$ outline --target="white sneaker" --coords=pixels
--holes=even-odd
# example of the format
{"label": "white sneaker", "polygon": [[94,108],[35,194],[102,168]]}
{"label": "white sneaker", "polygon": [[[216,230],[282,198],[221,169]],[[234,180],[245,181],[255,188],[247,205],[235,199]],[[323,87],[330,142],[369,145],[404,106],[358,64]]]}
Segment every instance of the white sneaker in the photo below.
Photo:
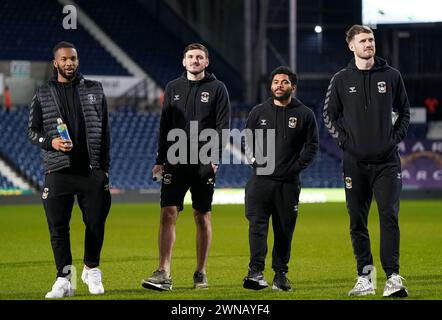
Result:
{"label": "white sneaker", "polygon": [[104,288],[102,282],[102,277],[100,269],[96,268],[89,269],[89,270],[84,267],[81,278],[84,283],[88,285],[89,291],[91,294],[95,295],[104,294]]}
{"label": "white sneaker", "polygon": [[52,290],[46,294],[45,298],[51,299],[56,298],[70,297],[74,296],[74,291],[72,287],[71,282],[67,279],[63,277],[58,277],[52,287]]}
{"label": "white sneaker", "polygon": [[368,276],[359,276],[355,285],[353,289],[349,291],[348,295],[351,296],[375,295],[375,290],[373,285]]}
{"label": "white sneaker", "polygon": [[407,288],[403,285],[402,280],[406,280],[404,278],[397,274],[392,274],[388,279],[386,282],[385,289],[384,287],[383,297],[406,297],[408,296],[408,292]]}

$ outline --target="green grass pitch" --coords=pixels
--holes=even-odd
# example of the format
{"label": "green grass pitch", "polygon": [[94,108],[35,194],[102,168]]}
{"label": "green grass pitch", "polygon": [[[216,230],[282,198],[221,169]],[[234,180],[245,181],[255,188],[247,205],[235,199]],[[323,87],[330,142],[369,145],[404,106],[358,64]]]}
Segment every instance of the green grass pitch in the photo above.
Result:
{"label": "green grass pitch", "polygon": [[[177,237],[172,260],[172,273],[174,288],[172,292],[157,292],[143,289],[140,284],[141,280],[157,268],[158,260],[157,237],[159,221],[159,204],[114,204],[108,217],[101,266],[106,294],[99,297],[91,296],[78,276],[76,296],[68,299],[160,299],[207,300],[338,299],[348,299],[347,292],[355,283],[355,263],[350,242],[348,215],[344,203],[329,204],[301,204],[293,241],[289,276],[293,285],[293,292],[275,292],[269,288],[261,291],[250,291],[242,288],[242,279],[247,274],[248,254],[248,225],[241,205],[214,206],[212,219],[213,225],[213,240],[208,266],[209,290],[198,291],[192,290],[192,277],[196,263],[195,254],[195,228],[190,205],[181,213],[177,225]],[[24,205],[20,206],[0,206],[0,299],[43,299],[55,279],[55,269],[44,212],[41,205]],[[410,293],[410,299],[442,299],[442,201],[402,201],[400,215],[401,237],[401,274],[407,279],[406,284]],[[369,224],[374,258],[378,276],[378,288],[375,296],[357,299],[381,299],[385,278],[379,260],[379,218],[374,204],[370,214]],[[82,269],[84,227],[79,209],[75,207],[71,223],[71,241],[74,264],[80,274]],[[271,230],[269,236],[269,250],[265,275],[270,284],[273,277],[270,260],[273,237]]]}

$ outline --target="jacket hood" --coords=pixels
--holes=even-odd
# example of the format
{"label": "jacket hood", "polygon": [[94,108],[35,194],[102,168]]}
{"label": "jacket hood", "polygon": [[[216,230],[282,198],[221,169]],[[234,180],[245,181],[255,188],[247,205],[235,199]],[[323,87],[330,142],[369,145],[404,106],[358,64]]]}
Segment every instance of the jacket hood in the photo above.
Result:
{"label": "jacket hood", "polygon": [[181,78],[183,80],[187,82],[193,83],[197,83],[199,84],[208,82],[213,81],[217,79],[214,74],[213,74],[206,72],[205,73],[205,77],[202,79],[198,81],[194,81],[187,79],[187,71],[186,71],[182,73]]}
{"label": "jacket hood", "polygon": [[277,109],[277,110],[290,109],[297,107],[304,105],[303,104],[300,100],[294,97],[292,97],[292,99],[290,103],[285,107],[276,106],[273,101],[273,98],[271,98],[267,99],[264,103],[264,105]]}
{"label": "jacket hood", "polygon": [[389,65],[388,65],[387,61],[379,57],[375,56],[374,58],[374,62],[375,62],[372,68],[368,70],[362,70],[358,69],[355,63],[355,58],[354,58],[349,62],[348,67],[350,69],[356,70],[359,71],[375,71],[382,70],[386,69]]}

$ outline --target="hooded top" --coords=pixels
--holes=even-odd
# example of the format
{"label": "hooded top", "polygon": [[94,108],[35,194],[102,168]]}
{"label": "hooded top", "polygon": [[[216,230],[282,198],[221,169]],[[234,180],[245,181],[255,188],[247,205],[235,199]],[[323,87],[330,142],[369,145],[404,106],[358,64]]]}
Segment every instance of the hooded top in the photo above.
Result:
{"label": "hooded top", "polygon": [[[397,145],[405,136],[408,129],[410,114],[410,107],[403,80],[399,71],[389,66],[385,60],[375,56],[375,62],[371,70],[362,70],[358,69],[353,58],[346,68],[336,73],[330,82],[326,96],[323,113],[325,126],[340,148],[360,161],[369,162],[381,162],[389,158],[391,154],[397,151]],[[393,125],[392,116],[393,111],[398,113],[398,120]]]}
{"label": "hooded top", "polygon": [[[263,148],[257,147],[258,146],[255,142],[258,136],[256,130],[261,129],[265,130],[270,129],[275,129],[275,169],[272,174],[263,176],[275,180],[280,181],[299,182],[299,172],[306,168],[313,160],[318,150],[318,133],[316,120],[313,112],[298,99],[292,98],[290,104],[285,107],[276,106],[271,98],[262,104],[255,106],[251,111],[247,120],[246,128],[251,129],[253,133],[253,141],[246,141],[246,152],[250,158],[253,157],[257,159],[261,156],[268,157],[266,149],[268,134],[264,133],[264,139]],[[263,166],[269,164],[254,164]],[[260,151],[265,154],[259,155]],[[254,174],[257,173],[255,167]]]}
{"label": "hooded top", "polygon": [[[204,79],[197,81],[191,81],[187,79],[187,74],[185,71],[182,76],[168,83],[165,90],[163,109],[161,114],[159,138],[158,139],[158,148],[156,164],[166,164],[168,147],[174,143],[167,140],[167,135],[171,129],[182,129],[189,135],[190,121],[198,121],[198,134],[201,130],[210,128],[216,130],[221,142],[221,129],[230,129],[230,103],[228,93],[225,85],[212,74],[206,72]],[[221,157],[224,146],[219,143],[219,157]]]}

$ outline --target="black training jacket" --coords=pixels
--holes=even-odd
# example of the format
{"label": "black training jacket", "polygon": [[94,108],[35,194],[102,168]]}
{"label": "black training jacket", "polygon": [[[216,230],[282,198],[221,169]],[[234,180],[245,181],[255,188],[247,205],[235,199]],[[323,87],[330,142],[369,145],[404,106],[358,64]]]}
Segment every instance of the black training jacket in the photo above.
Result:
{"label": "black training jacket", "polygon": [[[273,173],[264,177],[279,181],[299,182],[299,173],[309,165],[313,160],[318,151],[318,132],[316,120],[313,112],[300,101],[293,97],[291,103],[285,107],[275,106],[271,98],[262,104],[255,106],[251,111],[247,120],[246,128],[251,129],[253,133],[253,140],[246,139],[246,154],[248,158],[254,158],[259,159],[258,152],[262,152],[261,157],[267,155],[267,135],[265,132],[268,129],[275,129],[275,169]],[[264,147],[255,148],[257,135],[256,129],[264,129]],[[254,167],[254,174],[256,174],[256,166],[269,164],[252,164]]]}
{"label": "black training jacket", "polygon": [[[30,108],[30,113],[28,127],[28,137],[32,143],[42,148],[44,167],[46,173],[57,171],[72,167],[70,154],[54,150],[51,143],[53,139],[59,136],[57,129],[57,118],[61,118],[67,124],[61,104],[62,99],[58,96],[57,85],[54,80],[50,80],[44,85],[38,88],[33,98]],[[108,173],[110,164],[110,132],[106,99],[104,95],[102,86],[100,82],[84,79],[80,73],[74,81],[78,81],[76,88],[78,92],[84,120],[87,150],[91,169],[101,169]],[[69,128],[72,140],[77,133],[72,132],[73,128]]]}
{"label": "black training jacket", "polygon": [[[221,133],[222,129],[230,129],[230,105],[229,96],[225,85],[212,74],[206,73],[204,78],[199,81],[191,81],[187,79],[185,71],[182,76],[168,83],[165,90],[164,101],[161,115],[159,136],[158,141],[158,149],[156,163],[163,164],[167,162],[167,151],[170,145],[175,142],[167,142],[167,135],[170,130],[175,129],[182,129],[189,134],[190,121],[198,121],[198,131],[209,128],[217,130],[221,142]],[[219,148],[219,158],[222,154],[222,151],[225,146],[220,143]],[[201,142],[200,146],[205,143]]]}
{"label": "black training jacket", "polygon": [[[324,123],[329,132],[340,147],[360,161],[373,162],[381,162],[389,158],[391,154],[397,151],[397,144],[406,136],[410,118],[410,107],[403,80],[399,71],[389,66],[385,60],[375,56],[375,65],[369,70],[360,70],[356,67],[354,57],[346,68],[336,73],[330,82],[326,96],[323,112]],[[397,121],[393,125],[392,116],[393,110],[399,114]]]}

